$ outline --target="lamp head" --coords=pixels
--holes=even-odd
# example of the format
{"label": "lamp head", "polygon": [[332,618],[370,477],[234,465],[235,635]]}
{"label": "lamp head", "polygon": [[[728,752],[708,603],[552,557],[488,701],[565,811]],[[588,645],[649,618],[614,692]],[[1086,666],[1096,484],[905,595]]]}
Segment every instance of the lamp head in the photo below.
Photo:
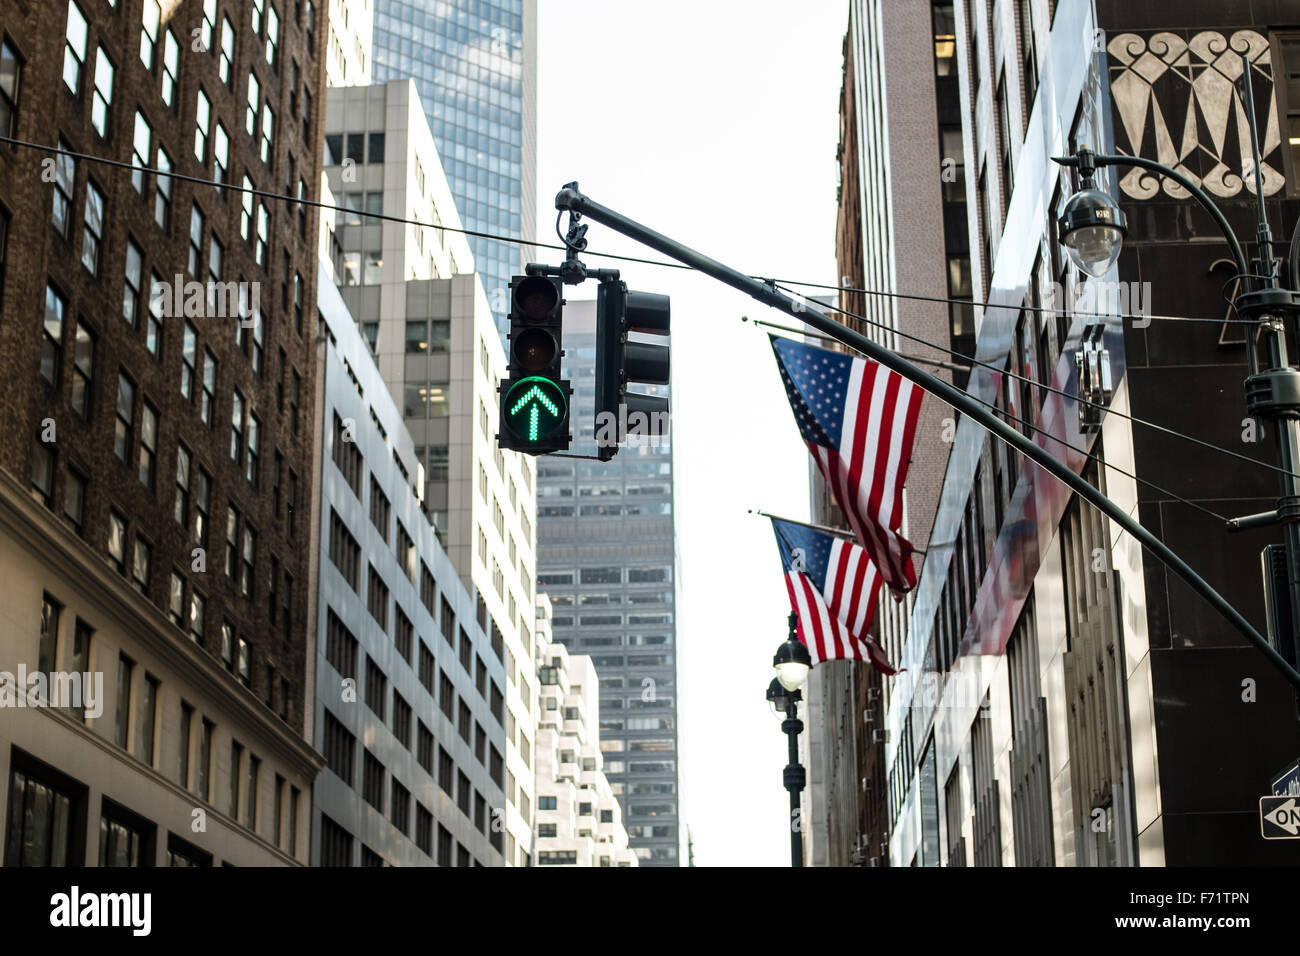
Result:
{"label": "lamp head", "polygon": [[1069,199],[1059,220],[1061,241],[1074,265],[1092,278],[1100,278],[1106,274],[1118,258],[1127,229],[1124,213],[1110,196],[1092,186],[1090,181],[1085,180],[1084,187]]}
{"label": "lamp head", "polygon": [[792,636],[780,645],[773,659],[773,664],[777,671],[777,680],[786,691],[797,692],[806,680],[811,666],[811,660],[807,647],[796,638]]}

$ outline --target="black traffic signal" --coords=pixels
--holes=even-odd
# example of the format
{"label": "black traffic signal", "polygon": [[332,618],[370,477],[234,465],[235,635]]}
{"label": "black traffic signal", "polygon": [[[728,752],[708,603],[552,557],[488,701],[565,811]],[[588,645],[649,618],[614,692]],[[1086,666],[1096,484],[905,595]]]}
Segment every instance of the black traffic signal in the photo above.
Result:
{"label": "black traffic signal", "polygon": [[512,277],[508,343],[508,377],[499,385],[500,415],[499,447],[536,455],[567,449],[570,444],[569,426],[571,389],[569,382],[561,379],[563,290],[561,279],[537,275]]}
{"label": "black traffic signal", "polygon": [[670,297],[659,294],[630,291],[622,280],[601,281],[597,310],[597,330],[595,386],[596,396],[594,431],[600,459],[607,461],[617,453],[618,446],[630,435],[667,436],[669,398],[628,391],[629,383],[664,385],[669,383],[670,351],[668,346],[629,340],[629,333],[636,332],[667,336],[670,328]]}

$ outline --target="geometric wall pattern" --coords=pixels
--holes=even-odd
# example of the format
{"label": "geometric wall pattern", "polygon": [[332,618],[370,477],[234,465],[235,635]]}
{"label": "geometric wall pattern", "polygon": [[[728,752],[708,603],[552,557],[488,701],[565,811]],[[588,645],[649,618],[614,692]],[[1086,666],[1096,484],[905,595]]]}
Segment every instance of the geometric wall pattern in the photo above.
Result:
{"label": "geometric wall pattern", "polygon": [[[1153,159],[1178,170],[1214,196],[1225,198],[1255,190],[1248,120],[1240,80],[1243,72],[1242,53],[1249,57],[1256,116],[1260,126],[1260,146],[1265,196],[1279,192],[1284,185],[1279,117],[1274,93],[1269,39],[1254,30],[1238,30],[1227,39],[1221,32],[1126,34],[1115,35],[1108,43],[1110,92],[1119,119],[1115,133],[1119,153]],[[1133,200],[1153,199],[1162,191],[1170,198],[1186,199],[1185,188],[1137,168],[1129,170],[1118,182],[1123,193]]]}

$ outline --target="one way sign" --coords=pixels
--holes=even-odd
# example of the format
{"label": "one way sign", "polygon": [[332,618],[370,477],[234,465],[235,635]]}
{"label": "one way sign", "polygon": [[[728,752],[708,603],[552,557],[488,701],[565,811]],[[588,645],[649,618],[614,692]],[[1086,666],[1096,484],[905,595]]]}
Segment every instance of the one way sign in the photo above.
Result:
{"label": "one way sign", "polygon": [[1300,800],[1294,796],[1279,797],[1269,796],[1260,798],[1260,817],[1261,833],[1264,839],[1272,840],[1283,839],[1300,839]]}

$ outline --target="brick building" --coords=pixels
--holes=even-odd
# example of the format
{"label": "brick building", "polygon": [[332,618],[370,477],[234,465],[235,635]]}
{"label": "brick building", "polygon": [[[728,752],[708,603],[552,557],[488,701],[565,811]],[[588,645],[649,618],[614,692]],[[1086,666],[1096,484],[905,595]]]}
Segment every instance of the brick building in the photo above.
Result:
{"label": "brick building", "polygon": [[[0,445],[0,669],[101,674],[104,692],[97,706],[20,708],[0,722],[0,798],[42,810],[6,835],[5,863],[300,863],[308,860],[310,786],[321,761],[309,746],[310,513],[318,424],[313,419],[317,212],[275,199],[14,145],[0,145]],[[306,0],[119,0],[5,0],[0,6],[0,134],[127,164],[313,199],[320,167],[324,10]]]}

